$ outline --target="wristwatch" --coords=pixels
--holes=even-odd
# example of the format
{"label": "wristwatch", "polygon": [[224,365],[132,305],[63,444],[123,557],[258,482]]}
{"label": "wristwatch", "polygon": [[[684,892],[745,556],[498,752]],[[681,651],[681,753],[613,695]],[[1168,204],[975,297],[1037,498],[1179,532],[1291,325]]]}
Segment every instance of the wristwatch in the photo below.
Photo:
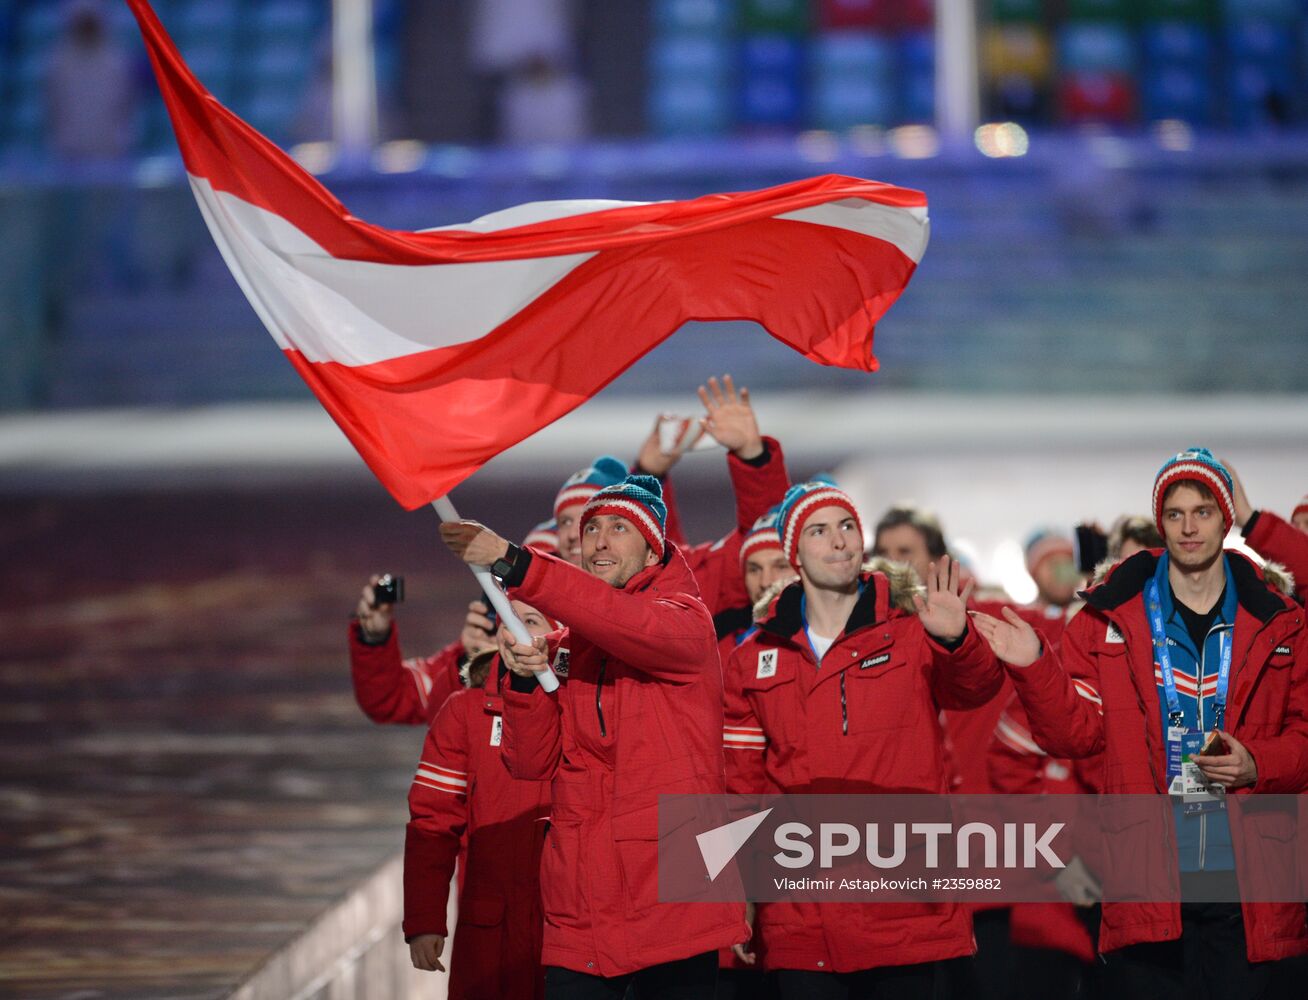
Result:
{"label": "wristwatch", "polygon": [[501,581],[509,575],[515,566],[520,550],[515,544],[509,542],[506,554],[491,565],[490,570]]}

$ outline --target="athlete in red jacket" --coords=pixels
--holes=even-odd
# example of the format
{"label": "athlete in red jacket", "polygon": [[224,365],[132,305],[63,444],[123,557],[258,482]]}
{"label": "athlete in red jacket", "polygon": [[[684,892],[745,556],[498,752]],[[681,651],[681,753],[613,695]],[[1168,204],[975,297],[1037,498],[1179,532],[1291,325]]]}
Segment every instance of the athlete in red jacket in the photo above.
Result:
{"label": "athlete in red jacket", "polygon": [[484,527],[471,522],[442,525],[442,537],[464,561],[491,565],[516,597],[569,624],[570,672],[555,695],[541,692],[531,673],[545,666],[545,649],[501,643],[501,652],[515,676],[504,696],[504,759],[515,777],[552,780],[552,815],[540,877],[545,917],[543,954],[547,998],[588,995],[604,989],[620,993],[633,981],[639,997],[713,997],[718,950],[748,937],[741,904],[659,902],[657,880],[658,797],[664,793],[722,794],[722,685],[711,621],[680,552],[663,538],[665,512],[657,479],[633,475],[623,484],[597,492],[582,513],[582,569],[514,547]]}
{"label": "athlete in red jacket", "polygon": [[[448,933],[446,911],[450,883],[465,834],[464,877],[459,894],[457,931],[450,970],[450,1000],[499,1000],[504,997],[541,998],[544,990],[540,961],[542,919],[538,882],[540,857],[549,810],[549,782],[514,779],[502,761],[503,727],[498,657],[488,651],[469,663],[471,687],[449,696],[430,726],[409,796],[411,817],[406,834],[403,926],[415,968],[431,971],[444,968],[440,961]],[[515,610],[532,635],[548,634],[555,626],[535,609],[515,601]]]}
{"label": "athlete in red jacket", "polygon": [[488,606],[480,600],[470,603],[460,639],[431,656],[405,659],[401,655],[393,604],[375,602],[374,586],[380,578],[375,575],[364,588],[348,633],[351,673],[356,700],[369,719],[380,724],[428,724],[449,695],[462,687],[460,670],[474,654],[494,648],[494,624],[487,616]]}
{"label": "athlete in red jacket", "polygon": [[[938,717],[941,706],[968,707],[992,697],[1001,680],[1000,666],[966,620],[967,588],[960,588],[958,566],[946,557],[929,571],[926,597],[916,592],[911,573],[862,572],[862,529],[850,497],[826,483],[804,483],[790,489],[777,522],[784,549],[801,576],[775,599],[756,632],[734,652],[727,667],[728,707],[724,732],[729,790],[734,793],[947,793],[949,784]],[[965,907],[951,903],[870,905],[775,902],[759,905],[757,942],[764,967],[776,971],[783,998],[828,994],[823,990],[843,990],[842,996],[873,996],[882,988],[919,989],[924,997],[945,981],[941,961],[973,953],[971,919]]]}
{"label": "athlete in red jacket", "polygon": [[[1230,632],[1226,691],[1217,666],[1204,659],[1199,735],[1216,715],[1228,753],[1193,759],[1205,777],[1235,795],[1308,791],[1308,638],[1302,608],[1249,560],[1221,545],[1233,519],[1232,483],[1224,468],[1204,449],[1190,449],[1164,464],[1154,484],[1155,513],[1166,550],[1141,552],[1114,567],[1103,582],[1086,593],[1086,607],[1073,618],[1057,651],[1011,612],[1003,622],[977,615],[974,622],[1006,663],[1038,744],[1051,754],[1076,758],[1103,752],[1102,791],[1109,794],[1166,794],[1171,783],[1167,749],[1168,731],[1195,729],[1175,689],[1163,684],[1147,602],[1164,567],[1169,605],[1200,623],[1234,604],[1233,619],[1215,627]],[[1222,969],[1222,997],[1261,996],[1279,971],[1272,962],[1308,953],[1305,903],[1104,903],[1099,948],[1120,975],[1114,990],[1128,996],[1201,995],[1209,969]],[[1262,839],[1245,837],[1234,840],[1235,873],[1257,864]],[[1177,865],[1176,851],[1163,842],[1149,861],[1163,870]],[[1182,721],[1172,723],[1163,715],[1163,699],[1180,704]],[[1202,967],[1190,958],[1196,948],[1206,953]]]}

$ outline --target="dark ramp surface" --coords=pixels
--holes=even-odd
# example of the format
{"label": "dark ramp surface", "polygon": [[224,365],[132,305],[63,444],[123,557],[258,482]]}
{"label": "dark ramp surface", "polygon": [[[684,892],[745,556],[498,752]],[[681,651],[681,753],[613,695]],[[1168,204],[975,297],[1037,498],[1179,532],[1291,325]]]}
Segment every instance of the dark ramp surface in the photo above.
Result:
{"label": "dark ramp surface", "polygon": [[[422,742],[419,728],[372,726],[353,703],[344,641],[346,622],[368,573],[387,569],[407,575],[410,597],[399,619],[405,648],[417,654],[453,637],[475,584],[438,542],[433,512],[404,513],[376,486],[341,494],[318,486],[288,489],[32,497],[0,500],[0,636],[0,995],[29,998],[223,997],[402,846],[408,784]],[[466,490],[464,502],[518,530],[516,513]],[[523,491],[523,501],[547,508],[549,489]]]}
{"label": "dark ramp surface", "polygon": [[[439,543],[434,512],[404,513],[377,485],[324,483],[0,498],[0,996],[67,1000],[225,997],[402,847],[408,785],[423,739],[418,728],[374,726],[363,717],[351,694],[344,637],[348,616],[369,573],[388,570],[406,575],[410,600],[400,610],[402,644],[408,653],[428,652],[454,636],[476,584]],[[519,538],[549,508],[557,483],[547,482],[460,488],[460,510]],[[706,484],[686,483],[681,498],[692,529],[723,528],[731,512],[724,482],[712,483],[713,510],[704,507]]]}

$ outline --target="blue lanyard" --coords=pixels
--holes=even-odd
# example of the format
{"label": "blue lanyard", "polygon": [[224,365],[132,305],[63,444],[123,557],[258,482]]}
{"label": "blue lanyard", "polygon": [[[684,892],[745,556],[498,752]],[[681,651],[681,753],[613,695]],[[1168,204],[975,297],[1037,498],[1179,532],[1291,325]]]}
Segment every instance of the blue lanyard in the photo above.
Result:
{"label": "blue lanyard", "polygon": [[[1160,668],[1169,715],[1169,726],[1180,726],[1183,718],[1175,680],[1175,675],[1167,642],[1157,582],[1151,579],[1146,586],[1145,599],[1155,656]],[[1222,729],[1227,699],[1232,653],[1232,629],[1226,628],[1219,635],[1220,657],[1216,691],[1214,729]],[[1196,671],[1196,697],[1202,713],[1203,659],[1201,648],[1199,665]]]}

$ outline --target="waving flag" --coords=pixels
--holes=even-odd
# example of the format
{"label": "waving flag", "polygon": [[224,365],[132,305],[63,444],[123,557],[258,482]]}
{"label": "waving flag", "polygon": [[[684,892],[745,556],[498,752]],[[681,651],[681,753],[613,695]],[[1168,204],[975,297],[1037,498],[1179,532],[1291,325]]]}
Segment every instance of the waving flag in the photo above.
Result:
{"label": "waving flag", "polygon": [[873,326],[904,290],[929,239],[926,200],[919,192],[855,178],[827,175],[754,192],[714,195],[678,202],[559,201],[521,205],[462,225],[415,232],[391,230],[360,221],[277,147],[216,101],[191,74],[146,0],[127,0],[140,24],[197,202],[227,264],[273,338],[382,483],[409,509],[446,493],[492,457],[577,407],[689,320],[754,319],[776,338],[817,363],[873,371]]}

